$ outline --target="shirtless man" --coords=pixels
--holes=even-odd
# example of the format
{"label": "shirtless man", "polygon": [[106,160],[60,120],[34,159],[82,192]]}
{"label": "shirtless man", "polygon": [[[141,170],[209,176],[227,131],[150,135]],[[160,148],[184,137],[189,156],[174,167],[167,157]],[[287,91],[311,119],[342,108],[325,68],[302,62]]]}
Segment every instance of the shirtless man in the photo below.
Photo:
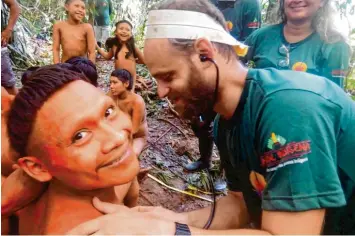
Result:
{"label": "shirtless man", "polygon": [[[41,182],[49,182],[48,189],[40,198],[18,213],[20,221],[20,234],[63,234],[73,227],[87,220],[96,218],[102,214],[92,206],[91,199],[94,196],[116,204],[122,204],[124,196],[130,193],[130,183],[137,175],[139,168],[138,161],[132,147],[132,124],[128,115],[120,111],[112,99],[90,84],[83,75],[63,68],[57,65],[44,67],[34,72],[32,83],[28,83],[19,93],[14,100],[9,113],[8,128],[11,144],[21,157],[17,160],[20,167],[31,177]],[[120,187],[120,197],[115,190],[115,186],[125,184],[127,188]],[[32,96],[36,97],[36,104],[28,102]]]}
{"label": "shirtless man", "polygon": [[[82,0],[66,0],[65,4],[65,8],[67,12],[68,17],[66,21],[60,21],[55,23],[53,27],[53,58],[54,64],[67,61],[70,58],[79,56],[88,57],[91,61],[95,63],[96,54],[95,53],[95,48],[96,42],[94,33],[93,29],[91,25],[87,23],[82,23],[82,19],[84,18],[85,14],[85,2]],[[60,46],[62,49],[62,59],[60,56]]]}

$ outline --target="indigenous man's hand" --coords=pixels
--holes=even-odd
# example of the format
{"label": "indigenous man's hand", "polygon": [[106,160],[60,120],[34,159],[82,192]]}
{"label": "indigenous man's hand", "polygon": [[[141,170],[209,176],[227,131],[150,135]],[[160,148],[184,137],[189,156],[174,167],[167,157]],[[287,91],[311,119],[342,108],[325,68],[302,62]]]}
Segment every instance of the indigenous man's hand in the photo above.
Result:
{"label": "indigenous man's hand", "polygon": [[12,30],[6,29],[5,30],[1,32],[1,44],[2,46],[6,46],[8,43],[10,39],[12,34]]}
{"label": "indigenous man's hand", "polygon": [[176,222],[183,224],[187,224],[188,221],[187,216],[187,215],[179,213],[166,209],[162,207],[146,206],[138,206],[131,209],[137,212],[139,212],[149,217]]}
{"label": "indigenous man's hand", "polygon": [[83,223],[66,234],[79,235],[112,235],[121,234],[132,235],[145,234],[149,235],[156,234],[165,234],[173,235],[175,231],[175,224],[172,222],[162,220],[155,218],[149,216],[130,209],[124,206],[108,203],[102,202],[97,198],[93,198],[93,204],[100,212],[107,214],[90,221]]}

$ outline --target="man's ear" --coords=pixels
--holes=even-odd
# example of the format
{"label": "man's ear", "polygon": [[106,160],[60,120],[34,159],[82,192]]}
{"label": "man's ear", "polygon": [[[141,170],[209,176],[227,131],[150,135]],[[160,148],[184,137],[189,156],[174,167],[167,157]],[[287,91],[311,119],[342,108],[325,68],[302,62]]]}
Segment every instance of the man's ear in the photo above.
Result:
{"label": "man's ear", "polygon": [[52,179],[52,175],[49,173],[47,169],[44,165],[38,158],[34,157],[23,157],[18,159],[18,163],[21,168],[30,176],[35,179],[41,182],[47,182],[51,180]]}
{"label": "man's ear", "polygon": [[[14,100],[15,96],[8,94],[6,90],[2,87],[1,100],[1,111],[4,113],[10,110],[12,103]],[[3,91],[4,89],[5,91],[5,92]]]}
{"label": "man's ear", "polygon": [[127,89],[129,86],[130,83],[131,82],[127,81],[123,83],[124,87]]}
{"label": "man's ear", "polygon": [[194,44],[194,49],[197,54],[198,54],[198,58],[201,54],[202,55],[209,58],[213,59],[215,55],[215,50],[216,50],[214,46],[208,39],[204,38],[200,38],[196,40]]}

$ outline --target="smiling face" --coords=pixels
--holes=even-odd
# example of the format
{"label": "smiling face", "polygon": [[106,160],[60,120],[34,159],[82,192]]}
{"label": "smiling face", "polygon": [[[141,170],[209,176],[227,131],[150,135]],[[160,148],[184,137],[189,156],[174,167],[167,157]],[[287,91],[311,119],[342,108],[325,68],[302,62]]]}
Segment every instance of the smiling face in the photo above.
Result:
{"label": "smiling face", "polygon": [[47,100],[37,114],[33,132],[30,137],[28,146],[29,154],[35,154],[38,159],[42,161],[50,174],[64,184],[75,189],[90,190],[109,187],[130,182],[136,176],[139,169],[138,161],[132,149],[132,125],[128,116],[117,108],[112,99],[88,83],[81,81],[74,81],[58,91]]}
{"label": "smiling face", "polygon": [[324,2],[324,0],[284,0],[284,10],[288,21],[299,22],[303,22],[308,20],[312,20],[315,15],[319,9],[323,6]]}
{"label": "smiling face", "polygon": [[85,5],[84,1],[80,0],[73,0],[66,4],[65,3],[65,8],[71,18],[76,21],[82,21],[85,16],[86,12]]}
{"label": "smiling face", "polygon": [[187,53],[174,47],[167,39],[149,39],[145,41],[144,53],[145,55],[145,62],[152,75],[158,82],[158,93],[159,97],[168,97],[173,104],[176,111],[183,117],[189,119],[197,117],[208,109],[212,109],[213,103],[213,98],[215,86],[215,75],[205,68],[207,64],[200,61],[198,53]]}
{"label": "smiling face", "polygon": [[121,42],[127,42],[132,36],[132,30],[131,26],[127,23],[121,23],[117,25],[116,30],[116,34],[118,38],[119,38]]}

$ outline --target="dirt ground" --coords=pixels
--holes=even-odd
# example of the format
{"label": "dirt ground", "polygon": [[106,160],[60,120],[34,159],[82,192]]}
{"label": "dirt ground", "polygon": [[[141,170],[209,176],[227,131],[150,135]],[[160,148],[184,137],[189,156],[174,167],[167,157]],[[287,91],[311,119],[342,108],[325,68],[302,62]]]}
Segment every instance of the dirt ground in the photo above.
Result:
{"label": "dirt ground", "polygon": [[[147,101],[147,115],[149,131],[148,143],[145,150],[141,153],[140,160],[141,168],[148,168],[152,169],[148,173],[172,187],[182,190],[184,190],[189,186],[196,186],[201,189],[201,177],[204,173],[195,173],[193,174],[184,172],[183,165],[195,159],[199,158],[198,144],[197,139],[187,123],[181,120],[172,113],[166,101],[156,99]],[[161,206],[177,212],[184,212],[205,207],[211,204],[210,202],[193,197],[168,189],[146,175],[140,183],[140,192],[139,205],[148,206]],[[97,67],[99,74],[99,86],[103,91],[107,92],[109,88],[109,76],[113,69],[113,62],[98,60]],[[17,79],[17,87],[21,87],[20,77],[23,71],[16,71]],[[210,195],[199,192],[194,191],[194,193],[205,198],[212,199]],[[218,162],[218,154],[214,148],[213,155],[214,162]]]}

